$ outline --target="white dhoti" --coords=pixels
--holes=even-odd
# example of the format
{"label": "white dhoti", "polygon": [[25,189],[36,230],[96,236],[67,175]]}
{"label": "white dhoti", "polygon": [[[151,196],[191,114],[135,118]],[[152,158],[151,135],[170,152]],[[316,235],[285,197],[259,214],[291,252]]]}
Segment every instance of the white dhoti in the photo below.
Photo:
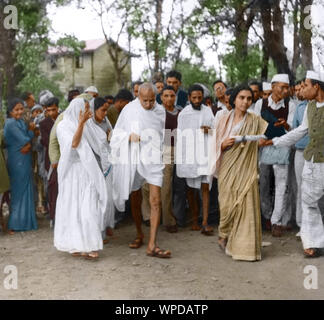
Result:
{"label": "white dhoti", "polygon": [[210,189],[211,187],[213,177],[209,175],[210,176],[205,175],[194,178],[186,178],[186,183],[190,188],[201,189],[201,184],[209,184]]}
{"label": "white dhoti", "polygon": [[301,226],[302,218],[302,210],[301,195],[302,175],[304,165],[305,161],[303,154],[303,150],[299,149],[297,149],[295,153],[295,157],[294,161],[295,167],[295,173],[297,185],[296,207],[296,223],[300,229]]}
{"label": "white dhoti", "polygon": [[310,161],[305,161],[305,163],[302,175],[302,198],[302,213],[301,236],[304,249],[315,248],[324,248],[324,227],[322,218],[318,203],[319,199],[324,195],[324,163],[314,163]]}

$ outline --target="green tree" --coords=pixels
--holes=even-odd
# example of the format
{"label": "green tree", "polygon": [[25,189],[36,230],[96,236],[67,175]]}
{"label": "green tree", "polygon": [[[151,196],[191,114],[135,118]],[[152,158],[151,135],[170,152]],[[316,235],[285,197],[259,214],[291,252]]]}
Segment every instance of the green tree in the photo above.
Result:
{"label": "green tree", "polygon": [[[1,75],[0,79],[1,95],[1,100],[5,101],[8,96],[17,95],[23,91],[32,91],[37,97],[41,90],[48,89],[62,99],[63,95],[60,91],[57,82],[62,75],[57,76],[56,78],[50,79],[42,73],[39,67],[46,55],[49,45],[64,45],[77,54],[83,46],[75,38],[67,35],[56,43],[51,42],[48,36],[51,23],[47,17],[46,5],[53,2],[49,0],[27,0],[23,1],[13,0],[9,4],[16,5],[18,12],[18,30],[10,30],[10,32],[1,32],[0,57],[0,62],[5,61],[8,63],[4,67],[0,66]],[[58,0],[54,2],[59,5],[69,4],[70,0]],[[1,10],[5,3],[1,3],[0,8]],[[11,50],[5,50],[6,46]]]}
{"label": "green tree", "polygon": [[19,31],[16,37],[17,43],[16,49],[17,51],[17,64],[19,68],[21,78],[17,86],[18,92],[29,91],[34,93],[36,97],[43,89],[48,89],[61,99],[63,99],[63,93],[59,91],[58,81],[61,80],[63,75],[59,75],[53,78],[48,78],[39,68],[40,64],[45,58],[49,46],[63,46],[67,48],[76,55],[80,54],[81,50],[84,46],[84,43],[79,42],[75,37],[67,35],[55,42],[50,41],[48,34],[51,24],[50,20],[46,17],[46,5],[39,6],[39,1],[31,1],[29,2],[24,2],[23,6],[19,11]]}
{"label": "green tree", "polygon": [[191,85],[195,83],[202,83],[212,91],[212,85],[213,81],[217,78],[216,72],[213,67],[207,68],[200,64],[193,64],[190,59],[185,59],[178,62],[177,66],[177,70],[181,72],[182,76],[182,86],[187,89]]}
{"label": "green tree", "polygon": [[240,43],[234,41],[230,43],[230,49],[228,53],[224,55],[223,59],[223,63],[225,67],[227,74],[227,80],[233,85],[240,83],[247,82],[252,78],[257,80],[260,76],[262,65],[262,52],[257,44],[249,47],[246,55],[242,56],[241,53]]}

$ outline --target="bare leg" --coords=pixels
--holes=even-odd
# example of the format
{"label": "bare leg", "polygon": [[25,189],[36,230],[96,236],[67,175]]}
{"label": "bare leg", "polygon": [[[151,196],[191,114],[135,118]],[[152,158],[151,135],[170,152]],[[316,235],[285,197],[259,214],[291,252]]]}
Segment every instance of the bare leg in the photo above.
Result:
{"label": "bare leg", "polygon": [[194,189],[192,188],[188,188],[187,194],[189,205],[190,210],[192,214],[193,220],[192,226],[192,230],[199,231],[200,229],[199,225],[198,224],[198,209],[197,200],[195,196]]}
{"label": "bare leg", "polygon": [[157,186],[149,184],[149,189],[150,191],[149,198],[151,210],[150,215],[150,237],[148,245],[148,249],[151,250],[155,249],[156,243],[156,239],[157,235],[158,227],[160,223],[161,213],[161,188]]}
{"label": "bare leg", "polygon": [[208,227],[208,221],[209,203],[209,184],[204,183],[203,182],[201,186],[202,190],[203,209],[203,218],[202,225],[206,227],[206,231],[212,231],[213,229],[214,228]]}
{"label": "bare leg", "polygon": [[170,257],[171,253],[169,250],[163,250],[158,247],[157,242],[157,233],[160,222],[161,214],[161,187],[149,184],[150,194],[150,198],[149,196],[151,209],[150,220],[150,238],[148,244],[147,251],[150,255],[154,255],[158,257]]}
{"label": "bare leg", "polygon": [[[142,223],[141,208],[141,202],[142,198],[141,189],[132,192],[130,197],[131,203],[131,208],[132,216],[134,220],[136,228],[137,234],[136,239],[141,239],[141,241],[144,237],[144,233],[143,235],[141,224]],[[141,244],[138,246],[130,246],[133,248],[137,248],[141,246]]]}

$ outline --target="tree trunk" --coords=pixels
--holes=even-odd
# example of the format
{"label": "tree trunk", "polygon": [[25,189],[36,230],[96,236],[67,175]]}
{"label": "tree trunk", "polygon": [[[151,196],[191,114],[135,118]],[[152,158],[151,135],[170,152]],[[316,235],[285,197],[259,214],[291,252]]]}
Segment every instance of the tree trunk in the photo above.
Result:
{"label": "tree trunk", "polygon": [[313,64],[312,57],[313,59],[312,44],[312,30],[310,26],[308,25],[307,20],[311,14],[310,11],[307,13],[303,12],[305,11],[305,7],[310,6],[312,5],[313,1],[314,0],[300,0],[301,20],[300,32],[301,52],[301,60],[302,64],[306,71],[307,70],[312,70],[313,68]]}
{"label": "tree trunk", "polygon": [[267,49],[267,47],[264,42],[263,45],[263,58],[262,65],[261,76],[261,80],[267,82],[268,80],[268,71],[269,57],[269,53]]}
{"label": "tree trunk", "polygon": [[297,68],[300,63],[301,59],[300,58],[300,36],[299,38],[300,30],[300,24],[298,20],[298,15],[300,7],[299,4],[299,0],[294,0],[292,4],[294,5],[293,13],[294,35],[293,33],[294,38],[293,47],[293,54],[292,67],[292,71],[295,75],[296,74]]}
{"label": "tree trunk", "polygon": [[154,46],[154,73],[159,72],[160,70],[160,58],[159,43],[158,39],[162,31],[162,10],[163,0],[155,0],[156,8],[156,17],[155,34],[154,39],[155,37]]}
{"label": "tree trunk", "polygon": [[4,11],[3,13],[5,4],[0,4],[0,108],[2,108],[2,100],[6,100],[9,96],[10,97],[14,96],[15,90],[15,72],[14,68],[15,62],[15,40],[16,30],[9,30],[5,29],[3,23],[5,18]]}
{"label": "tree trunk", "polygon": [[286,53],[286,49],[284,45],[284,23],[280,6],[280,0],[273,0],[272,2],[268,1],[261,1],[261,19],[264,32],[265,45],[267,46],[267,50],[270,56],[273,60],[276,67],[278,73],[285,73],[289,74],[291,79],[294,77],[290,69],[289,64]]}

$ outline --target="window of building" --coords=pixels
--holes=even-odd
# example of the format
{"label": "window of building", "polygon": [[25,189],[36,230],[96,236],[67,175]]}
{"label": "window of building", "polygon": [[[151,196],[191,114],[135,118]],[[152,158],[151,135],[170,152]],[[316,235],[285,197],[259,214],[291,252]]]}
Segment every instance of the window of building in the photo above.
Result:
{"label": "window of building", "polygon": [[75,64],[76,68],[83,68],[83,55],[79,55],[81,56],[76,56],[75,58],[76,66]]}
{"label": "window of building", "polygon": [[54,70],[52,69],[57,69],[57,60],[58,60],[57,56],[53,55],[49,57],[49,61],[51,69]]}

